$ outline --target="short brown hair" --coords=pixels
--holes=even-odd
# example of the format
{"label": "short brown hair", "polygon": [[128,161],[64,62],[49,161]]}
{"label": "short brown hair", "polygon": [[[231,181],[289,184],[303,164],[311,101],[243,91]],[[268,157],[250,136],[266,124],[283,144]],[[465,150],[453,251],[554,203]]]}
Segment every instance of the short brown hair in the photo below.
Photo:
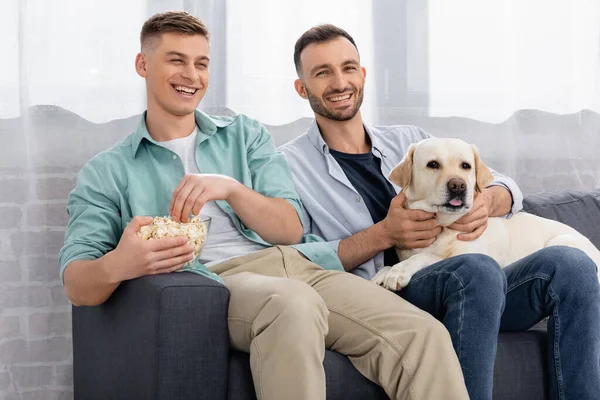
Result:
{"label": "short brown hair", "polygon": [[143,26],[140,35],[140,42],[142,49],[152,40],[159,37],[165,33],[177,33],[189,35],[201,35],[210,41],[210,36],[207,27],[200,19],[185,11],[169,11],[156,14],[146,21]]}
{"label": "short brown hair", "polygon": [[300,59],[302,51],[309,45],[315,43],[323,43],[342,37],[350,41],[358,51],[358,49],[354,40],[350,34],[344,30],[331,24],[322,24],[313,27],[304,33],[297,41],[295,45],[294,58],[294,62],[297,73],[301,74],[301,61]]}

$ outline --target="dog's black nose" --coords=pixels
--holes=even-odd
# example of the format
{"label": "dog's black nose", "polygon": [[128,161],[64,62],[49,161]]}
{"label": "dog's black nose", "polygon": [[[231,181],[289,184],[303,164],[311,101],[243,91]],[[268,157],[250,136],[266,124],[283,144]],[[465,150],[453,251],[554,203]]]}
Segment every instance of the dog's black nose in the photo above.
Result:
{"label": "dog's black nose", "polygon": [[461,194],[465,192],[466,190],[466,183],[463,179],[457,178],[453,178],[448,181],[447,186],[449,192],[456,194]]}

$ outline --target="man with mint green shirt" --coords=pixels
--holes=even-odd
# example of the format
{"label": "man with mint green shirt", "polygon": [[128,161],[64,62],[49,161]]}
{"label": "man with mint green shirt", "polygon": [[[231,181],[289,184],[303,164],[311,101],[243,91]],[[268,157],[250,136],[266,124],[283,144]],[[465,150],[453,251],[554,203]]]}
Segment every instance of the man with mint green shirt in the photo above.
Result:
{"label": "man with mint green shirt", "polygon": [[[193,114],[198,129],[186,138],[160,142],[153,139],[148,132],[145,121],[147,113],[143,115],[137,130],[120,143],[92,159],[79,173],[77,189],[70,195],[68,208],[71,220],[68,226],[66,244],[61,253],[61,278],[67,264],[75,260],[90,260],[98,258],[110,250],[120,234],[136,215],[161,216],[169,213],[172,193],[185,174],[202,172],[207,175],[204,179],[210,181],[233,183],[239,182],[270,198],[287,200],[295,212],[289,219],[297,219],[296,214],[300,212],[300,202],[293,186],[287,163],[282,154],[276,152],[269,133],[255,121],[241,115],[236,118],[211,117],[197,110]],[[208,239],[201,256],[201,261],[210,257],[214,244],[215,231],[229,230],[236,233],[230,239],[236,246],[225,246],[230,254],[220,259],[212,259],[205,264],[212,265],[229,258],[264,249],[272,245],[243,223],[226,200],[207,201],[201,213],[212,218]],[[334,250],[315,235],[302,237],[307,244],[294,245],[306,256],[326,269],[343,270]],[[202,149],[201,153],[182,162],[186,154],[180,157],[176,150],[177,141],[195,139],[191,150]],[[252,217],[270,220],[269,228],[282,228],[280,238],[288,234],[284,225],[257,210],[248,209]],[[198,262],[182,269],[202,274],[217,280],[221,280],[202,263]],[[277,244],[290,244],[301,239],[298,234],[287,240],[277,240],[277,232],[270,233]],[[104,206],[91,208],[90,202]],[[195,171],[187,166],[198,163]],[[226,220],[228,226],[223,227],[222,219]],[[246,168],[238,161],[245,160]],[[234,178],[228,179],[219,174]]]}
{"label": "man with mint green shirt", "polygon": [[[232,118],[211,117],[195,109],[208,86],[209,34],[201,21],[186,12],[169,12],[153,16],[144,24],[141,34],[141,52],[136,59],[136,71],[146,80],[147,108],[135,133],[92,159],[83,167],[66,206],[70,217],[60,258],[61,274],[67,294],[74,305],[98,305],[107,300],[122,281],[147,275],[187,270],[208,276],[225,284],[230,292],[228,316],[231,347],[249,353],[255,389],[258,399],[325,399],[324,351],[326,347],[348,356],[358,370],[369,379],[381,385],[392,399],[427,398],[468,399],[459,364],[448,334],[439,322],[394,294],[344,271],[334,249],[317,236],[302,236],[301,207],[285,157],[276,151],[271,137],[260,124],[243,116]],[[152,217],[168,214],[176,221],[187,221],[190,215],[208,215],[213,219],[201,260],[182,268],[192,257],[192,247],[181,237],[144,241],[137,236],[140,227],[152,223]]]}

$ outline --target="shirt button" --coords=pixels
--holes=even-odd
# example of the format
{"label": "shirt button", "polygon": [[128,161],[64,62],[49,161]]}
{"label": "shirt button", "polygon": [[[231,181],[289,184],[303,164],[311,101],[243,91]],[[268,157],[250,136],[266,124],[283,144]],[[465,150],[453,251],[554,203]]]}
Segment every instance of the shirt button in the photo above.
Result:
{"label": "shirt button", "polygon": [[377,263],[376,266],[378,268],[382,267],[381,266],[381,263]]}
{"label": "shirt button", "polygon": [[171,157],[175,160],[178,158],[176,157],[178,156],[174,155]]}
{"label": "shirt button", "polygon": [[357,203],[361,201],[361,200],[360,196],[357,195],[355,199],[355,200]]}

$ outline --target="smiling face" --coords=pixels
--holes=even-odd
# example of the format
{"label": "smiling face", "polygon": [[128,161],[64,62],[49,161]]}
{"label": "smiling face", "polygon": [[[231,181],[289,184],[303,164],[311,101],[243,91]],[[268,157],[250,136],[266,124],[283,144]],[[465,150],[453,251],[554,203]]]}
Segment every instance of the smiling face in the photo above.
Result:
{"label": "smiling face", "polygon": [[158,37],[136,57],[136,69],[139,75],[146,79],[148,108],[158,107],[171,115],[182,116],[193,113],[206,92],[209,79],[209,44],[206,36],[175,33],[163,33]]}
{"label": "smiling face", "polygon": [[337,121],[345,121],[354,118],[358,112],[363,100],[363,92],[366,73],[365,69],[360,66],[359,54],[355,46],[347,39],[343,37],[339,37],[323,42],[310,44],[304,48],[300,56],[301,64],[300,77],[295,83],[296,90],[304,98],[308,99],[311,107],[317,116]]}
{"label": "smiling face", "polygon": [[475,191],[480,191],[491,183],[493,179],[491,172],[479,158],[479,154],[476,147],[458,139],[435,139],[424,140],[411,146],[406,156],[392,171],[390,175],[390,180],[402,187],[405,192],[407,200],[413,207],[436,213],[462,215],[468,213],[472,205]]}

